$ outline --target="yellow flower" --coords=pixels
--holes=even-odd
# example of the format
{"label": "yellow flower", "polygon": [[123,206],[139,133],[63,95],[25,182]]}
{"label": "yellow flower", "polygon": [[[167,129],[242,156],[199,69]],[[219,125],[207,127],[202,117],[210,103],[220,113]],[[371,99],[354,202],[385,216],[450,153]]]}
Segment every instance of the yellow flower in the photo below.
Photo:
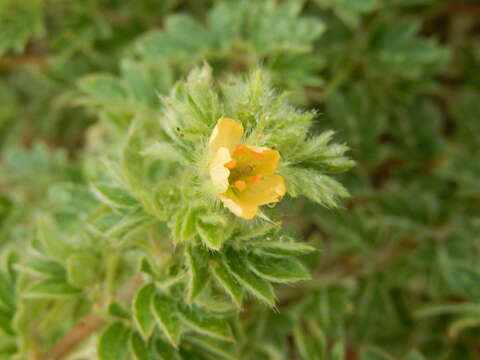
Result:
{"label": "yellow flower", "polygon": [[210,154],[209,173],[217,194],[224,205],[236,215],[246,219],[251,219],[257,214],[258,206],[279,201],[285,194],[285,186],[283,177],[274,173],[280,158],[280,152],[263,147],[251,146],[240,144],[244,130],[242,124],[234,119],[222,118],[217,123],[212,133],[209,144]]}

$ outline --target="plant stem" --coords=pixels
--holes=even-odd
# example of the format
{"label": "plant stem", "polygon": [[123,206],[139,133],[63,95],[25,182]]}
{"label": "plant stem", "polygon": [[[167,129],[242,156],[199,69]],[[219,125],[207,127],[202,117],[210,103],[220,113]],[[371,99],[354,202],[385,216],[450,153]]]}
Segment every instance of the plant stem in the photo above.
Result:
{"label": "plant stem", "polygon": [[[48,351],[38,356],[35,360],[57,360],[62,358],[68,354],[78,345],[83,341],[102,327],[105,323],[105,319],[99,315],[92,312],[84,318],[75,326],[62,338]],[[127,282],[118,292],[116,297],[119,302],[128,302],[134,295],[137,289],[142,285],[143,281],[141,275],[136,275]]]}

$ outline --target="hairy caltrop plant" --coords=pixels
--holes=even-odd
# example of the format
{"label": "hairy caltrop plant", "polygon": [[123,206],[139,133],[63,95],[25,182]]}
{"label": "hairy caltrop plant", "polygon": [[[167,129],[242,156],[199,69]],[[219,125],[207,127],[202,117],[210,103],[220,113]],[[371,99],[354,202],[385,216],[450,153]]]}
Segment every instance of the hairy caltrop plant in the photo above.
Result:
{"label": "hairy caltrop plant", "polygon": [[0,5],[0,360],[415,360],[480,359],[480,189],[479,185],[480,7],[475,1],[421,0],[1,0]]}

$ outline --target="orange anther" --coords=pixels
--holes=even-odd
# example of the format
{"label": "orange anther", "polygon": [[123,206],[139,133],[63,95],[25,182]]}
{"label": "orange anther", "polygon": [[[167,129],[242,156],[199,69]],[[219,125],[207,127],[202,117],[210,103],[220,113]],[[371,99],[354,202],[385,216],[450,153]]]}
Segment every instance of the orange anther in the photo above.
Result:
{"label": "orange anther", "polygon": [[235,168],[237,164],[237,160],[235,159],[233,159],[224,164],[224,166],[230,169],[231,169]]}
{"label": "orange anther", "polygon": [[250,148],[248,148],[249,152],[253,155],[258,158],[262,158],[263,156],[263,154],[256,151]]}
{"label": "orange anther", "polygon": [[244,175],[247,175],[253,171],[254,167],[250,165],[247,165],[241,169],[241,173]]}
{"label": "orange anther", "polygon": [[254,184],[256,183],[263,178],[263,174],[257,174],[253,176],[248,179],[249,183]]}
{"label": "orange anther", "polygon": [[233,155],[237,155],[243,152],[246,148],[245,146],[241,145],[240,145],[233,151]]}
{"label": "orange anther", "polygon": [[242,180],[238,180],[234,182],[234,187],[235,187],[240,191],[244,191],[247,186],[246,182]]}

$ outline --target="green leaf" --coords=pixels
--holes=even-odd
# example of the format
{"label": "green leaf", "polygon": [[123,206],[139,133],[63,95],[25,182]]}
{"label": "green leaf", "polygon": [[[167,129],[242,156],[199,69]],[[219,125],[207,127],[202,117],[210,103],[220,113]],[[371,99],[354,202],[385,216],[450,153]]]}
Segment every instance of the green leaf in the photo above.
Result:
{"label": "green leaf", "polygon": [[81,288],[86,286],[91,285],[99,281],[98,258],[94,254],[86,252],[83,253],[79,252],[75,253],[68,257],[66,264],[67,268],[67,276],[68,282],[75,286],[81,287]]}
{"label": "green leaf", "polygon": [[181,152],[176,149],[172,144],[167,143],[163,143],[157,142],[144,150],[141,154],[145,156],[150,157],[164,161],[171,162],[181,162],[185,160]]}
{"label": "green leaf", "polygon": [[343,185],[333,178],[313,169],[309,169],[291,166],[283,168],[281,172],[285,179],[288,193],[293,197],[303,195],[312,201],[319,203],[328,207],[336,207],[339,198],[344,198],[350,195]]}
{"label": "green leaf", "polygon": [[52,220],[46,217],[40,217],[37,222],[37,227],[39,240],[45,248],[50,256],[61,262],[71,254],[74,250],[71,245],[67,243],[64,239],[60,237],[58,233]]}
{"label": "green leaf", "polygon": [[241,308],[242,304],[243,292],[243,288],[240,284],[235,278],[226,264],[222,254],[215,253],[210,255],[210,263],[209,267],[214,277],[234,302],[237,308]]}
{"label": "green leaf", "polygon": [[223,318],[213,316],[199,307],[194,305],[189,306],[185,305],[180,308],[183,320],[192,328],[196,331],[203,334],[223,340],[233,341],[232,333],[228,321]]}
{"label": "green leaf", "polygon": [[98,355],[100,360],[119,360],[126,359],[128,355],[128,342],[130,334],[130,329],[128,328],[120,322],[117,322],[112,324],[104,331],[100,337],[97,349]]}
{"label": "green leaf", "polygon": [[108,309],[108,313],[112,316],[117,317],[121,319],[130,320],[130,313],[121,305],[117,302],[113,301],[109,304]]}
{"label": "green leaf", "polygon": [[331,360],[344,360],[345,358],[345,347],[343,342],[339,341],[333,345],[331,352]]}
{"label": "green leaf", "polygon": [[323,331],[319,328],[317,324],[312,321],[308,322],[308,330],[304,328],[299,324],[296,325],[293,332],[296,347],[301,356],[303,360],[311,360],[324,359],[326,351],[327,345],[326,339]]}
{"label": "green leaf", "polygon": [[204,244],[211,249],[215,251],[220,250],[223,244],[224,238],[219,228],[218,227],[203,223],[199,221],[196,228],[201,239]]}
{"label": "green leaf", "polygon": [[177,347],[181,334],[181,322],[176,302],[166,295],[164,294],[158,293],[152,297],[152,310],[157,324],[169,341],[174,347]]}
{"label": "green leaf", "polygon": [[155,343],[156,348],[157,352],[163,360],[182,360],[182,355],[181,357],[179,353],[171,344],[160,339],[158,339]]}
{"label": "green leaf", "polygon": [[473,301],[480,301],[480,287],[477,285],[480,284],[480,271],[465,265],[461,264],[449,264],[449,266],[445,267],[444,272],[446,276],[448,281],[453,289]]}
{"label": "green leaf", "polygon": [[157,360],[160,358],[154,349],[150,344],[146,343],[138,333],[134,332],[130,338],[130,344],[131,350],[136,360]]}
{"label": "green leaf", "polygon": [[417,350],[411,350],[403,360],[426,360],[426,358]]}
{"label": "green leaf", "polygon": [[1,26],[0,37],[0,58],[11,49],[16,54],[21,54],[32,37],[38,37],[44,34],[44,30],[42,4],[40,1],[31,1],[27,2],[15,1],[4,1],[0,7],[0,22]]}
{"label": "green leaf", "polygon": [[81,289],[73,286],[59,279],[48,279],[39,282],[34,285],[22,295],[25,297],[30,298],[51,298],[66,297],[81,294]]}
{"label": "green leaf", "polygon": [[283,283],[310,279],[310,275],[306,268],[297,260],[290,258],[285,258],[263,257],[251,254],[248,257],[249,268],[259,276],[269,281]]}
{"label": "green leaf", "polygon": [[248,266],[243,258],[242,254],[236,252],[232,249],[229,249],[226,254],[227,261],[228,265],[237,281],[243,286],[252,294],[271,306],[274,306],[275,300],[273,289],[269,282],[259,277],[248,269]]}
{"label": "green leaf", "polygon": [[378,6],[378,0],[360,0],[362,1],[354,0],[315,0],[320,6],[332,8],[339,18],[343,21],[348,25],[355,28],[359,25],[362,14],[375,10]]}
{"label": "green leaf", "polygon": [[138,201],[129,194],[123,189],[119,187],[103,183],[92,183],[91,188],[99,200],[107,204],[112,207],[125,208],[133,207],[138,205]]}
{"label": "green leaf", "polygon": [[190,207],[187,211],[184,218],[182,220],[182,224],[180,234],[180,238],[184,241],[188,240],[196,234],[196,216],[197,216],[195,208]]}
{"label": "green leaf", "polygon": [[195,300],[196,296],[200,293],[207,283],[209,279],[208,264],[208,254],[199,246],[188,246],[186,253],[187,261],[190,273],[188,291],[188,302],[191,303]]}
{"label": "green leaf", "polygon": [[155,277],[156,275],[155,271],[152,265],[147,258],[143,258],[141,261],[140,267],[140,271],[152,277]]}
{"label": "green leaf", "polygon": [[15,290],[8,278],[3,271],[0,271],[0,305],[2,304],[9,309],[14,309],[15,307]]}
{"label": "green leaf", "polygon": [[152,299],[155,293],[156,288],[154,284],[150,283],[143,286],[138,292],[133,302],[133,318],[138,329],[142,335],[144,339],[148,339],[154,329],[155,321],[152,310],[151,309]]}
{"label": "green leaf", "polygon": [[31,274],[34,276],[63,279],[64,281],[66,278],[66,272],[64,267],[59,262],[52,260],[38,258],[34,258],[18,266],[22,270]]}
{"label": "green leaf", "polygon": [[116,103],[121,102],[126,100],[127,96],[126,92],[119,80],[115,77],[109,75],[99,74],[97,75],[89,75],[80,80],[79,85],[80,89],[89,95],[94,99],[98,99],[102,101]]}
{"label": "green leaf", "polygon": [[124,81],[127,89],[129,89],[131,94],[137,101],[142,102],[155,109],[159,104],[159,98],[155,93],[155,89],[150,80],[150,77],[147,68],[145,64],[139,63],[130,60],[126,60],[121,63],[122,78]]}
{"label": "green leaf", "polygon": [[12,316],[12,314],[8,312],[4,311],[0,309],[0,330],[2,330],[5,334],[13,336],[14,332],[11,326]]}
{"label": "green leaf", "polygon": [[220,359],[235,360],[239,358],[235,353],[235,345],[231,342],[224,341],[212,338],[201,336],[194,334],[190,334],[186,339],[187,342],[191,343],[196,346],[215,356],[215,359],[219,358]]}
{"label": "green leaf", "polygon": [[314,247],[302,243],[291,241],[272,241],[256,241],[251,244],[255,249],[258,249],[267,254],[273,256],[299,256],[304,255],[316,250]]}

